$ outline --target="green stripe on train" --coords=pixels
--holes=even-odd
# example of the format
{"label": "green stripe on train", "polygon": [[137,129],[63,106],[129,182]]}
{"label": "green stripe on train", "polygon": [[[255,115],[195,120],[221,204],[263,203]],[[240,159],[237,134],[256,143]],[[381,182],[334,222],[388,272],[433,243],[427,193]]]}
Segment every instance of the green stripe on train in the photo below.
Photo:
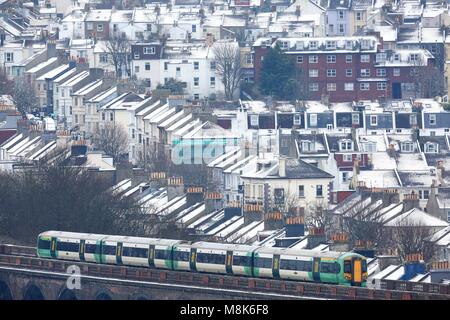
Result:
{"label": "green stripe on train", "polygon": [[[173,259],[173,269],[176,270],[178,269],[178,261],[177,259]],[[175,253],[178,251],[176,247],[177,246],[173,246],[173,254],[172,252],[173,256],[171,257],[174,257]]]}
{"label": "green stripe on train", "polygon": [[172,251],[172,246],[168,246],[166,250],[166,257],[168,257],[170,258],[165,260],[165,264],[168,269],[173,269]]}
{"label": "green stripe on train", "polygon": [[256,260],[259,256],[259,254],[258,253],[254,253],[253,258],[253,267],[254,277],[259,277],[260,272],[259,268],[255,266],[255,262]]}
{"label": "green stripe on train", "polygon": [[38,249],[38,256],[41,257],[47,258],[51,258],[51,251],[46,249]]}
{"label": "green stripe on train", "polygon": [[245,255],[248,257],[250,257],[250,266],[244,266],[244,273],[247,275],[251,276],[252,274],[253,255],[253,252],[250,252]]}
{"label": "green stripe on train", "polygon": [[94,258],[96,263],[102,263],[102,260],[105,261],[105,258],[103,254],[102,253],[102,242],[103,241],[100,240],[96,241],[96,250],[94,254]]}

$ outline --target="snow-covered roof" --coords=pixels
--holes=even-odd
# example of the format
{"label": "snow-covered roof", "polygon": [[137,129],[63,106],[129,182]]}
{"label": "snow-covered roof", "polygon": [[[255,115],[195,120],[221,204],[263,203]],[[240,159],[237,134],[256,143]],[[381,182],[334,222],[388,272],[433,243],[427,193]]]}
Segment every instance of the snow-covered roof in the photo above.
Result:
{"label": "snow-covered roof", "polygon": [[28,73],[34,73],[38,72],[44,68],[56,62],[58,59],[57,57],[53,57],[41,63],[30,69],[25,72]]}
{"label": "snow-covered roof", "polygon": [[414,208],[406,212],[391,219],[383,225],[393,227],[401,225],[401,226],[406,225],[416,226],[433,227],[440,227],[444,228],[448,226],[448,223],[425,212],[418,208]]}
{"label": "snow-covered roof", "polygon": [[66,81],[60,84],[61,87],[70,86],[68,87],[73,86],[75,85],[84,79],[88,77],[89,77],[89,71],[83,71],[79,73],[70,78]]}
{"label": "snow-covered roof", "polygon": [[86,95],[93,91],[99,87],[103,84],[103,80],[99,79],[97,80],[92,82],[81,88],[72,94],[75,95],[79,95],[81,96]]}
{"label": "snow-covered roof", "polygon": [[36,79],[38,81],[42,81],[47,79],[51,79],[57,76],[69,68],[69,64],[64,64],[48,72],[41,76]]}
{"label": "snow-covered roof", "polygon": [[101,92],[90,99],[87,101],[90,103],[95,103],[100,102],[105,99],[114,94],[117,92],[117,87],[115,86],[107,90]]}

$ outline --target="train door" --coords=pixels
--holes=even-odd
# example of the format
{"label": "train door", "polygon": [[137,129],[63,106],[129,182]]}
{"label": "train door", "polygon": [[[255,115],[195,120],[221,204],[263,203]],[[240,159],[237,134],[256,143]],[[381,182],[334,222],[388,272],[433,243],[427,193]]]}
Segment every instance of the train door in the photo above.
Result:
{"label": "train door", "polygon": [[117,242],[116,251],[116,259],[117,265],[122,265],[122,255],[123,247],[123,243]]}
{"label": "train door", "polygon": [[50,250],[51,249],[50,253],[52,258],[56,258],[57,256],[57,239],[56,237],[52,237],[51,240],[51,246]]}
{"label": "train door", "polygon": [[197,249],[195,248],[191,248],[190,263],[190,267],[191,271],[196,271],[196,263]]}
{"label": "train door", "polygon": [[312,269],[313,276],[313,280],[319,282],[320,280],[320,258],[315,258],[317,257],[313,258],[313,271]]}
{"label": "train door", "polygon": [[227,274],[231,274],[233,273],[232,268],[233,255],[233,251],[227,251],[226,254],[226,270]]}
{"label": "train door", "polygon": [[353,258],[352,261],[352,284],[355,285],[361,285],[363,276],[362,273],[363,273],[362,268],[362,259],[358,258]]}
{"label": "train door", "polygon": [[79,255],[80,261],[84,262],[85,260],[85,240],[80,240]]}
{"label": "train door", "polygon": [[155,254],[155,245],[150,245],[149,248],[148,259],[148,263],[150,268],[154,268],[155,266],[154,262]]}
{"label": "train door", "polygon": [[278,279],[276,278],[280,278],[280,255],[274,255],[273,258],[273,278]]}

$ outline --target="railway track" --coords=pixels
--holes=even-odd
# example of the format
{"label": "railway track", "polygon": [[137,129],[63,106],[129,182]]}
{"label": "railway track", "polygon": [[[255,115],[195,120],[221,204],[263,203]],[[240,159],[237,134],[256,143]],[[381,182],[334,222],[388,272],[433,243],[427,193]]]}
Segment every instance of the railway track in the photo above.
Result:
{"label": "railway track", "polygon": [[111,265],[104,265],[71,261],[43,259],[36,256],[36,249],[32,247],[8,245],[0,245],[0,265],[10,267],[65,273],[68,267],[74,265],[79,266],[82,274],[87,276],[100,277],[130,281],[136,281],[181,284],[179,285],[201,286],[208,288],[217,288],[246,291],[250,293],[258,292],[283,295],[301,298],[305,297],[331,299],[360,300],[372,299],[383,300],[424,300],[429,299],[450,300],[450,285],[446,285],[426,283],[414,283],[406,281],[385,281],[381,283],[382,289],[373,289],[316,283],[234,276],[167,270]]}

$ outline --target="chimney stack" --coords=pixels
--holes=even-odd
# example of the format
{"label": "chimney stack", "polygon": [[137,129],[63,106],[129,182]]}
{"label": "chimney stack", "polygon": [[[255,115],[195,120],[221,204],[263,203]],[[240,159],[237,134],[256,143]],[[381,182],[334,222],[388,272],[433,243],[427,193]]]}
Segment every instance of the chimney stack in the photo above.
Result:
{"label": "chimney stack", "polygon": [[411,194],[405,194],[403,200],[403,212],[405,212],[409,211],[414,208],[419,208],[419,196],[413,190]]}

